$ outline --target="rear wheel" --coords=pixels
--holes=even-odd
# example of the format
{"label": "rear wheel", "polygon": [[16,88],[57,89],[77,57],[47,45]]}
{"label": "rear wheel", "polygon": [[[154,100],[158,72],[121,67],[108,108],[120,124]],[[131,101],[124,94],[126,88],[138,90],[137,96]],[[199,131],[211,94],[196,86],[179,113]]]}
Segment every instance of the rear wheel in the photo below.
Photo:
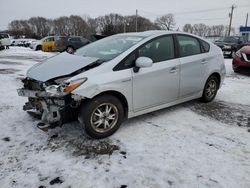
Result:
{"label": "rear wheel", "polygon": [[72,46],[68,46],[66,49],[66,50],[69,54],[73,54],[75,50],[74,49]]}
{"label": "rear wheel", "polygon": [[235,68],[233,69],[235,73],[240,73],[240,69],[239,68]]}
{"label": "rear wheel", "polygon": [[209,77],[205,85],[203,92],[202,99],[201,97],[202,102],[211,102],[215,97],[219,88],[219,81],[217,77],[213,75]]}
{"label": "rear wheel", "polygon": [[80,111],[79,117],[84,126],[86,133],[90,136],[98,139],[107,137],[113,134],[120,126],[123,120],[124,116],[124,110],[120,100],[115,97],[111,95],[103,95],[95,98],[83,104]]}

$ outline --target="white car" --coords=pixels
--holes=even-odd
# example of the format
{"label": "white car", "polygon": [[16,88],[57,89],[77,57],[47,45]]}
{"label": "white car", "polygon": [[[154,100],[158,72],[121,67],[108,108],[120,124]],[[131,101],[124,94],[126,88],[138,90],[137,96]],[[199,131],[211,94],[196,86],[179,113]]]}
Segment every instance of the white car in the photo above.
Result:
{"label": "white car", "polygon": [[37,50],[41,50],[42,48],[42,41],[40,40],[35,40],[37,41],[32,41],[30,45],[30,48],[37,51]]}
{"label": "white car", "polygon": [[11,44],[11,40],[9,34],[5,33],[0,33],[0,48],[2,48],[9,47]]}
{"label": "white car", "polygon": [[75,56],[65,52],[48,59],[45,62],[34,65],[27,73],[27,77],[23,80],[24,88],[18,90],[18,95],[30,98],[24,107],[24,110],[30,110],[34,109],[42,113],[42,121],[38,127],[41,128],[47,128],[51,125],[60,124],[78,119],[84,127],[87,134],[95,138],[104,138],[114,133],[125,119],[130,118],[198,98],[205,102],[210,102],[215,98],[217,91],[222,84],[225,76],[225,68],[223,55],[219,47],[196,36],[187,33],[163,31],[148,31],[146,32],[119,34],[108,37],[95,42],[83,47],[76,51]]}

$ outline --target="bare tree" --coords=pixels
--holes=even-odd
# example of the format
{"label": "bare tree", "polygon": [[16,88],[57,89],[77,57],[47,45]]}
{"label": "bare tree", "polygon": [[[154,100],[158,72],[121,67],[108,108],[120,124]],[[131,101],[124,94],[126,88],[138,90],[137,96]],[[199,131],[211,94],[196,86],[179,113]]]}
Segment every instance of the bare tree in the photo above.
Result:
{"label": "bare tree", "polygon": [[29,19],[28,22],[32,31],[40,38],[47,36],[50,33],[51,29],[51,20],[41,17],[33,17]]}
{"label": "bare tree", "polygon": [[193,25],[194,33],[195,34],[203,37],[204,35],[205,37],[208,31],[209,26],[208,28],[208,26],[202,23],[198,24],[195,24]]}
{"label": "bare tree", "polygon": [[124,19],[122,15],[112,13],[104,16],[99,16],[101,17],[96,18],[96,22],[98,26],[97,29],[99,31],[103,34],[109,36],[114,34],[123,32],[123,21]]}
{"label": "bare tree", "polygon": [[183,30],[184,32],[193,33],[193,29],[194,29],[192,25],[190,24],[185,24],[183,28]]}
{"label": "bare tree", "polygon": [[[140,16],[137,16],[137,30],[138,32],[150,30],[154,30],[161,29],[153,23],[148,19],[144,17]],[[134,15],[130,16],[127,16],[123,18],[125,19],[127,24],[126,25],[126,31],[129,32],[135,32],[136,30],[136,16]]]}
{"label": "bare tree", "polygon": [[164,15],[160,17],[155,20],[156,25],[158,25],[161,29],[166,30],[173,30],[174,27],[176,23],[175,24],[175,19],[173,14],[168,14]]}

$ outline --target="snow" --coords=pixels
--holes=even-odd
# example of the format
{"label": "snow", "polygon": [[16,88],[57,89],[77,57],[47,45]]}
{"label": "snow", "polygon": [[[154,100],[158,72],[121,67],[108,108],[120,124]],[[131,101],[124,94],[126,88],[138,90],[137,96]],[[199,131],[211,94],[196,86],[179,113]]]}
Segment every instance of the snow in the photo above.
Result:
{"label": "snow", "polygon": [[[17,96],[16,89],[23,86],[19,78],[24,76],[28,68],[37,62],[54,55],[53,53],[36,52],[26,48],[13,47],[9,50],[0,51],[0,79],[1,83],[0,96],[0,181],[1,187],[53,187],[77,188],[81,187],[110,187],[119,188],[123,186],[132,187],[178,187],[184,188],[197,187],[223,187],[227,188],[244,187],[250,187],[250,134],[247,128],[248,124],[242,127],[235,125],[223,108],[219,109],[223,118],[216,119],[217,113],[213,113],[215,106],[219,108],[222,103],[228,111],[235,110],[235,114],[240,113],[250,125],[249,95],[250,91],[250,77],[233,73],[230,59],[225,60],[227,71],[227,75],[215,101],[209,104],[201,104],[197,100],[127,120],[116,133],[110,137],[102,140],[94,140],[87,137],[82,131],[80,125],[76,122],[64,125],[63,127],[43,132],[36,127],[38,120],[23,111],[22,106],[27,99]],[[118,146],[113,152],[106,154],[91,152],[91,148],[103,146]],[[51,181],[58,177],[63,181],[50,186]],[[200,113],[202,108],[207,113]],[[2,70],[10,69],[7,73]],[[244,121],[239,118],[237,121]]]}
{"label": "snow", "polygon": [[234,73],[231,66],[232,66],[232,60],[230,59],[226,59],[225,62],[227,73],[227,77],[224,82],[223,87],[224,88],[220,90],[218,94],[217,99],[220,100],[232,103],[241,104],[245,104],[250,105],[250,96],[249,98],[250,90],[250,85],[249,74],[248,76],[240,75],[236,73]]}

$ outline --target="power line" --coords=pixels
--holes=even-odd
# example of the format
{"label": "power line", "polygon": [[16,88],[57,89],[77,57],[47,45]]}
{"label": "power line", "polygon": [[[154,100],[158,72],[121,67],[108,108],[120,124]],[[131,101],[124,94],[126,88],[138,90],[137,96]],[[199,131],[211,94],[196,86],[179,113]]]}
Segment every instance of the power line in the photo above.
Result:
{"label": "power line", "polygon": [[[200,13],[207,12],[211,12],[225,10],[227,10],[232,7],[227,6],[229,7],[224,7],[209,9],[195,10],[191,11],[175,12],[171,12],[172,14],[176,15],[180,14],[178,15],[189,14]],[[148,11],[147,11],[140,9],[140,12],[142,12],[153,15],[157,16],[161,16],[165,14],[158,14]],[[236,7],[238,8],[245,8],[250,7],[250,4],[244,4],[246,5],[240,5]]]}
{"label": "power line", "polygon": [[194,21],[201,21],[214,20],[225,20],[229,18],[227,17],[223,17],[225,18],[211,18],[197,19],[189,19],[187,20]]}

